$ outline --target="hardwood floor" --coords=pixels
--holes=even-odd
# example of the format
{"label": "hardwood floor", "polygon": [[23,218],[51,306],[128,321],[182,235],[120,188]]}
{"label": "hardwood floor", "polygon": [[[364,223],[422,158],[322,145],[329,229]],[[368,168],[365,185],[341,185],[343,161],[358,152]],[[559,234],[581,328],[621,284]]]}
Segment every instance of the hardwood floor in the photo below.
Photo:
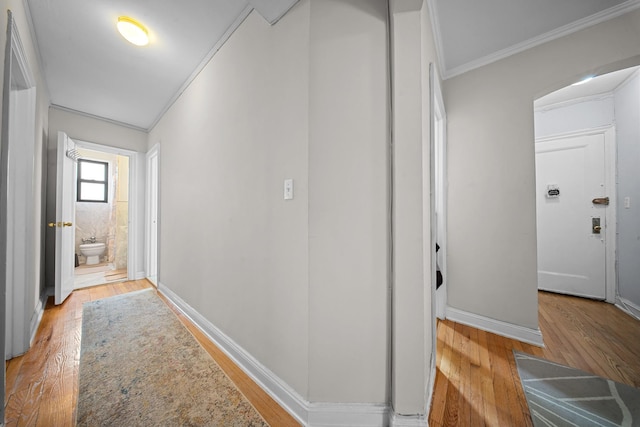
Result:
{"label": "hardwood floor", "polygon": [[[610,304],[541,292],[539,296],[539,320],[546,347],[540,348],[448,321],[438,322],[437,376],[429,421],[429,426],[532,426],[511,350],[520,350],[640,388],[640,322]],[[102,285],[75,291],[62,306],[48,304],[32,348],[24,355],[7,361],[6,408],[6,426],[74,426],[81,330],[82,303],[97,299],[152,287],[147,280]],[[271,426],[298,426],[297,422],[249,378],[172,305],[168,303],[170,307]]]}
{"label": "hardwood floor", "polygon": [[640,321],[626,314],[611,304],[539,291],[539,321],[545,344],[543,349],[445,320],[438,323],[437,352],[437,370],[435,387],[429,419],[429,426],[532,426],[525,397],[519,379],[512,351],[514,349],[538,356],[636,387],[640,386]]}
{"label": "hardwood floor", "polygon": [[[46,308],[32,347],[27,353],[6,362],[5,426],[9,427],[18,426],[75,426],[75,410],[78,392],[77,379],[79,360],[82,317],[82,304],[88,301],[153,287],[147,280],[140,280],[108,284],[74,291],[64,304],[57,306],[53,305],[51,298]],[[183,316],[179,314],[172,304],[168,304],[181,320],[269,424],[273,426],[299,426],[297,422],[248,377]]]}

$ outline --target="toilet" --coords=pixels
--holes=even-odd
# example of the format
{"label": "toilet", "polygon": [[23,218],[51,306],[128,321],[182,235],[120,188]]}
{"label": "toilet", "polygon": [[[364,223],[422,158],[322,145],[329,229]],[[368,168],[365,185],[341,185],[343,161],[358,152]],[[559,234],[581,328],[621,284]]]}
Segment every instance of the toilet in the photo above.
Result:
{"label": "toilet", "polygon": [[83,244],[79,244],[80,253],[86,257],[86,265],[94,265],[100,263],[100,258],[104,252],[106,247],[105,243],[87,243]]}

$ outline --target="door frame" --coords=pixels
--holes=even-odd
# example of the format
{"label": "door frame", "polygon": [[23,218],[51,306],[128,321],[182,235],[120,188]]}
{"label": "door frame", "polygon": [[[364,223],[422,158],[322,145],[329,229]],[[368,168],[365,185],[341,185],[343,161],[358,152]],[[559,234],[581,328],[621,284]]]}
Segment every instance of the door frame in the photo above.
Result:
{"label": "door frame", "polygon": [[535,139],[535,143],[547,142],[561,139],[595,135],[603,135],[604,139],[605,160],[605,184],[610,202],[605,212],[605,222],[606,226],[605,241],[605,301],[609,303],[615,303],[617,287],[616,250],[617,223],[616,222],[617,191],[616,180],[616,149],[615,126],[611,125],[609,126],[599,127],[586,130],[556,134],[538,138]]}
{"label": "door frame", "polygon": [[[139,186],[138,171],[139,167],[138,162],[138,153],[131,150],[89,142],[73,138],[77,148],[79,148],[129,157],[129,186],[128,223],[128,241],[127,280],[138,280],[137,274],[138,268],[137,262],[139,251],[140,250],[137,237],[140,225],[138,219],[138,205],[135,201],[139,199]],[[75,217],[75,203],[74,205],[74,219]]]}
{"label": "door frame", "polygon": [[37,281],[36,274],[36,248],[37,228],[42,229],[39,218],[36,214],[35,150],[36,84],[23,47],[15,21],[10,11],[8,17],[8,38],[6,48],[3,109],[2,157],[1,206],[5,214],[0,222],[2,246],[0,257],[7,262],[0,269],[4,299],[3,308],[5,323],[3,334],[4,354],[6,359],[22,354],[29,348],[39,321],[38,309],[35,302]]}
{"label": "door frame", "polygon": [[443,277],[443,284],[435,293],[435,313],[438,319],[446,319],[447,297],[447,238],[447,212],[448,196],[447,163],[447,123],[446,112],[437,72],[436,70],[432,84],[433,90],[431,114],[432,114],[431,134],[433,150],[434,184],[434,213],[436,234],[434,241],[441,247],[435,257],[443,260],[438,266]]}
{"label": "door frame", "polygon": [[[160,249],[159,238],[159,195],[160,191],[159,186],[160,148],[160,144],[156,143],[146,154],[146,189],[145,212],[146,233],[145,242],[145,273],[148,279],[157,287],[159,282],[159,253]],[[155,243],[156,247],[155,254],[155,262],[152,258],[153,253],[151,249],[153,244],[153,235],[155,232]],[[155,158],[156,164],[155,174],[152,173],[150,165]],[[155,198],[155,203],[156,225],[153,224],[153,207],[154,198]],[[153,279],[153,263],[155,263],[155,283]],[[152,197],[154,190],[155,188],[155,197]]]}

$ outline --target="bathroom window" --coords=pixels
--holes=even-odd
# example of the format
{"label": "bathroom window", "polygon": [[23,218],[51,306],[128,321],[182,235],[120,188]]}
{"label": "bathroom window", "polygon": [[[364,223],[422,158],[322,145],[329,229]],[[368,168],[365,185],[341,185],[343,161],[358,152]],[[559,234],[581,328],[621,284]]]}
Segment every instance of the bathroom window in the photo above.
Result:
{"label": "bathroom window", "polygon": [[78,161],[77,186],[77,202],[98,202],[107,203],[108,187],[108,163],[104,162],[80,159]]}

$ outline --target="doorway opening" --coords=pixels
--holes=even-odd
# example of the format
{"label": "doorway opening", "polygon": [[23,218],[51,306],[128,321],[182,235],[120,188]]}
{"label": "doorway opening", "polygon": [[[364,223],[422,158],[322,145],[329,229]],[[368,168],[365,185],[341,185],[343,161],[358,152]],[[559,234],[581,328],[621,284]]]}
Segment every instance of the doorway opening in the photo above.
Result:
{"label": "doorway opening", "polygon": [[83,148],[78,148],[76,175],[75,220],[75,248],[74,289],[127,280],[128,274],[129,194],[129,157],[117,154]]}
{"label": "doorway opening", "polygon": [[637,162],[640,157],[640,129],[636,128],[640,117],[640,67],[634,67],[594,78],[583,84],[569,86],[534,101],[536,152],[536,205],[538,252],[538,289],[542,290],[602,300],[620,305],[624,300],[640,307],[640,290],[632,277],[639,278],[640,269],[636,261],[640,256],[640,231],[631,218],[637,218],[637,204],[640,200],[640,189],[637,171]]}

